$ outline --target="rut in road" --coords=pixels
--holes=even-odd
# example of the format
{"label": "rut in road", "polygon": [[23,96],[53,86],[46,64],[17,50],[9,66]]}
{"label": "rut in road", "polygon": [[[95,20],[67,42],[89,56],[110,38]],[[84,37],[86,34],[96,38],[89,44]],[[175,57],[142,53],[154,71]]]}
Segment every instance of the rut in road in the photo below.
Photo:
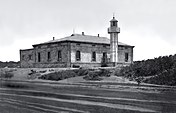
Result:
{"label": "rut in road", "polygon": [[75,100],[61,99],[48,97],[34,96],[24,95],[10,94],[0,93],[0,95],[6,95],[16,97],[22,97],[34,99],[49,100],[61,102],[74,103],[72,104],[76,103],[74,104],[88,105],[99,106],[112,108],[119,109],[129,110],[133,111],[148,112],[156,112],[156,111],[144,108],[134,106],[128,105],[114,104],[101,102],[97,102],[82,100]]}

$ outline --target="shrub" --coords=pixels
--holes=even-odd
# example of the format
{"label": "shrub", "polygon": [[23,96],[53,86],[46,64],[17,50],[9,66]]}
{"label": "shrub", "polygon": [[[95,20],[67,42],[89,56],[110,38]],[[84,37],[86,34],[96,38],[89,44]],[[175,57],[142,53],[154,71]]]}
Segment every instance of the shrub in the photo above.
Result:
{"label": "shrub", "polygon": [[40,79],[53,80],[57,80],[55,81],[61,80],[72,77],[75,77],[76,75],[76,73],[72,70],[64,70],[56,72],[55,72],[43,75],[38,78]]}
{"label": "shrub", "polygon": [[142,77],[147,77],[154,76],[145,80],[144,81],[144,82],[157,84],[166,85],[176,85],[176,80],[174,74],[176,74],[176,55],[169,55],[171,56],[167,56],[159,57],[154,59],[150,59],[141,61],[137,61],[132,64],[131,65],[127,67],[123,67],[118,75],[123,76],[130,79],[135,80],[135,78]]}
{"label": "shrub", "polygon": [[167,71],[165,71],[159,75],[155,76],[152,77],[145,80],[144,82],[153,84],[164,85],[176,85],[176,68],[172,69],[171,69]]}
{"label": "shrub", "polygon": [[99,80],[99,81],[103,79],[101,78],[100,78],[99,74],[101,73],[98,71],[91,71],[88,73],[89,74],[84,77],[83,78],[83,79],[88,80]]}
{"label": "shrub", "polygon": [[76,68],[80,68],[80,66],[78,65],[74,65],[71,67]]}
{"label": "shrub", "polygon": [[21,83],[15,83],[8,81],[7,83],[7,81],[4,83],[2,83],[2,86],[12,88],[28,88],[30,87],[26,85]]}
{"label": "shrub", "polygon": [[33,79],[31,80],[35,79],[41,75],[40,73],[31,73],[33,74],[29,73],[27,77],[29,79]]}
{"label": "shrub", "polygon": [[39,71],[39,73],[44,73],[48,71],[46,70],[43,70]]}
{"label": "shrub", "polygon": [[83,76],[88,74],[89,70],[87,69],[79,68],[81,69],[75,70],[74,71],[77,75],[78,76]]}
{"label": "shrub", "polygon": [[138,84],[139,86],[140,84],[143,80],[145,78],[141,77],[137,77],[136,79],[135,77],[135,80]]}
{"label": "shrub", "polygon": [[14,75],[12,72],[4,71],[6,72],[0,74],[2,75],[0,76],[2,80],[3,78],[6,79],[10,79],[15,76]]}
{"label": "shrub", "polygon": [[83,78],[83,79],[88,80],[99,80],[99,81],[103,79],[100,77],[110,77],[111,73],[110,70],[105,69],[101,69],[99,70],[89,71],[88,74],[84,77]]}
{"label": "shrub", "polygon": [[100,76],[106,77],[110,77],[111,73],[110,70],[104,69],[100,69],[99,73],[97,74]]}

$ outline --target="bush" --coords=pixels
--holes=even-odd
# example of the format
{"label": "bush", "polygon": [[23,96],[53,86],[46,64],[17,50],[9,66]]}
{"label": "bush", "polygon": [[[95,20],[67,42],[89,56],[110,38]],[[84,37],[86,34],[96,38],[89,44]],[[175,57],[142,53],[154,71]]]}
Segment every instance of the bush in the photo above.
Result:
{"label": "bush", "polygon": [[39,71],[39,73],[44,73],[48,71],[46,70],[43,70]]}
{"label": "bush", "polygon": [[98,80],[99,81],[103,79],[100,77],[110,77],[111,73],[110,70],[102,69],[98,70],[90,71],[88,73],[84,78],[83,76],[83,79],[88,80]]}
{"label": "bush", "polygon": [[74,71],[77,75],[78,76],[83,76],[88,74],[89,70],[87,69],[79,68],[81,69],[75,70]]}
{"label": "bush", "polygon": [[110,70],[104,69],[100,69],[99,73],[97,74],[100,76],[106,77],[110,77],[111,73]]}
{"label": "bush", "polygon": [[28,88],[30,87],[22,83],[15,83],[8,81],[7,83],[7,81],[4,83],[2,83],[2,86],[10,88]]}
{"label": "bush", "polygon": [[57,80],[55,81],[66,79],[71,77],[75,77],[76,75],[76,73],[72,70],[63,70],[61,71],[55,72],[43,75],[40,77],[39,78],[39,79],[52,80]]}
{"label": "bush", "polygon": [[[148,78],[148,79],[144,80],[144,82],[157,84],[166,85],[176,85],[176,80],[174,75],[176,71],[175,72],[176,66],[176,55],[169,55],[171,56],[167,56],[159,57],[154,59],[150,59],[141,61],[137,61],[132,64],[129,66],[125,67],[121,69],[119,74],[117,75],[122,76],[135,80],[135,78],[141,77]],[[150,78],[147,77],[153,76],[154,77]]]}
{"label": "bush", "polygon": [[80,68],[80,66],[78,65],[74,65],[71,67],[76,68]]}
{"label": "bush", "polygon": [[5,71],[3,74],[2,72],[0,78],[3,79],[3,78],[6,79],[10,79],[15,76],[14,75],[12,72]]}
{"label": "bush", "polygon": [[146,79],[144,82],[153,84],[164,85],[173,85],[171,86],[176,85],[176,68],[172,69],[171,69],[167,71],[165,71],[159,75]]}
{"label": "bush", "polygon": [[101,76],[99,74],[101,73],[98,71],[91,71],[88,73],[89,74],[84,77],[83,78],[83,79],[88,80],[98,80],[99,81],[103,79],[99,77]]}
{"label": "bush", "polygon": [[40,73],[31,73],[33,74],[29,73],[27,77],[29,79],[33,79],[31,80],[35,79],[41,75]]}
{"label": "bush", "polygon": [[145,78],[141,77],[137,77],[136,79],[135,77],[135,80],[138,84],[139,86],[140,84],[143,80]]}

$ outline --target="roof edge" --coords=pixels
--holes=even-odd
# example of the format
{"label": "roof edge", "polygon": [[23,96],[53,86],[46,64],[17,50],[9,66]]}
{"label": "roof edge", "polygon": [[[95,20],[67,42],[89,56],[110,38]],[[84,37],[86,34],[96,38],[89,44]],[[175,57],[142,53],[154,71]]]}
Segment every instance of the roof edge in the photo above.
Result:
{"label": "roof edge", "polygon": [[34,48],[30,48],[32,49],[20,49],[20,51],[25,51],[34,50]]}
{"label": "roof edge", "polygon": [[[101,43],[87,42],[78,41],[64,40],[62,41],[56,42],[44,43],[31,45],[34,47],[41,45],[53,44],[65,42],[71,42],[78,43],[91,44],[105,45],[109,45],[111,44]],[[120,45],[120,46],[133,47],[134,48],[136,46],[126,45]]]}

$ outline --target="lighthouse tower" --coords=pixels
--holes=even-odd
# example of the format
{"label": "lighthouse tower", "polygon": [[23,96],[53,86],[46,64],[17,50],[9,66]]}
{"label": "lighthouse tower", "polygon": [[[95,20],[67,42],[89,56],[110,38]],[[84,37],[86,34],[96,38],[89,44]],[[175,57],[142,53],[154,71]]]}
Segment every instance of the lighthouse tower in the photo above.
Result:
{"label": "lighthouse tower", "polygon": [[118,59],[118,33],[120,33],[120,28],[118,26],[118,22],[115,18],[114,16],[113,18],[110,22],[110,27],[108,28],[108,32],[110,35],[110,61],[114,63],[115,67],[117,65]]}

